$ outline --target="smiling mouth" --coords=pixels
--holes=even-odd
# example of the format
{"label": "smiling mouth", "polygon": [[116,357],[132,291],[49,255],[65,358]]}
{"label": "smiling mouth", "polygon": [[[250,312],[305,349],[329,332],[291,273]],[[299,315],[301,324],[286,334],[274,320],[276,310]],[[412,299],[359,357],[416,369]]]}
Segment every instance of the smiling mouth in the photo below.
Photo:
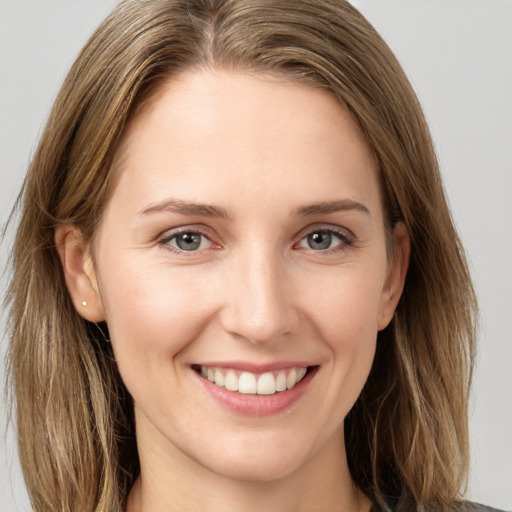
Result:
{"label": "smiling mouth", "polygon": [[219,387],[222,387],[230,391],[237,392],[242,394],[265,395],[273,395],[291,389],[304,379],[307,374],[313,367],[295,367],[274,371],[257,374],[251,372],[225,368],[210,367],[198,365],[192,365],[192,369],[204,378]]}

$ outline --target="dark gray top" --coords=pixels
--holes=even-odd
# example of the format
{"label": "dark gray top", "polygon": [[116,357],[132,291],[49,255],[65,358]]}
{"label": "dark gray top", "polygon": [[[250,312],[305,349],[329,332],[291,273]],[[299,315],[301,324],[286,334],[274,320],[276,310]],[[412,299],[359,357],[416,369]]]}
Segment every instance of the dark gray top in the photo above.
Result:
{"label": "dark gray top", "polygon": [[[475,503],[474,502],[471,512],[506,512],[506,511],[499,509],[497,509],[483,505]],[[374,505],[371,510],[370,512],[381,512],[381,509]],[[391,505],[390,505],[393,511],[394,509],[392,505]]]}

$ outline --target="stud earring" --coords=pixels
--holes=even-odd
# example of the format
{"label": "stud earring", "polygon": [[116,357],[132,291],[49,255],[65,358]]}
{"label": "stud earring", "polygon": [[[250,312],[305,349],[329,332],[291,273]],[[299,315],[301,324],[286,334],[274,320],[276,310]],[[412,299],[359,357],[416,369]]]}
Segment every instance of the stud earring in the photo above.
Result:
{"label": "stud earring", "polygon": [[82,301],[82,306],[85,307],[87,306],[87,302],[86,301]]}

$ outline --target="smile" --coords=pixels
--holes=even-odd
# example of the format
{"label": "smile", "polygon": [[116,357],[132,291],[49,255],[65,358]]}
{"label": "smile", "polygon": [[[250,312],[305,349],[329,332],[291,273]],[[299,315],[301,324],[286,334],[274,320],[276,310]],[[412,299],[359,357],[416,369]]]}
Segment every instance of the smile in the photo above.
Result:
{"label": "smile", "polygon": [[193,369],[204,378],[219,387],[222,387],[230,391],[237,392],[242,394],[265,395],[273,395],[294,388],[307,374],[308,368],[304,367],[296,367],[288,368],[277,371],[271,371],[260,374],[232,369],[201,366],[197,366]]}

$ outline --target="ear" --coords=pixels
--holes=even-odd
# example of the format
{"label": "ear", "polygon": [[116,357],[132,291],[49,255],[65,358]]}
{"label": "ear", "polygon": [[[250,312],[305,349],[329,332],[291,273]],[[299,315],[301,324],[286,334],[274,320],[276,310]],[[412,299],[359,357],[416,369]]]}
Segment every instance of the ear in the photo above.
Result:
{"label": "ear", "polygon": [[65,225],[55,228],[55,243],[62,264],[66,285],[76,310],[82,317],[91,322],[100,322],[105,320],[104,310],[100,295],[89,243],[85,240],[78,227],[71,225]]}
{"label": "ear", "polygon": [[410,237],[404,224],[400,222],[395,227],[393,231],[393,254],[388,266],[388,273],[381,297],[381,302],[377,321],[378,331],[386,328],[393,316],[403,290],[409,263],[410,255]]}

